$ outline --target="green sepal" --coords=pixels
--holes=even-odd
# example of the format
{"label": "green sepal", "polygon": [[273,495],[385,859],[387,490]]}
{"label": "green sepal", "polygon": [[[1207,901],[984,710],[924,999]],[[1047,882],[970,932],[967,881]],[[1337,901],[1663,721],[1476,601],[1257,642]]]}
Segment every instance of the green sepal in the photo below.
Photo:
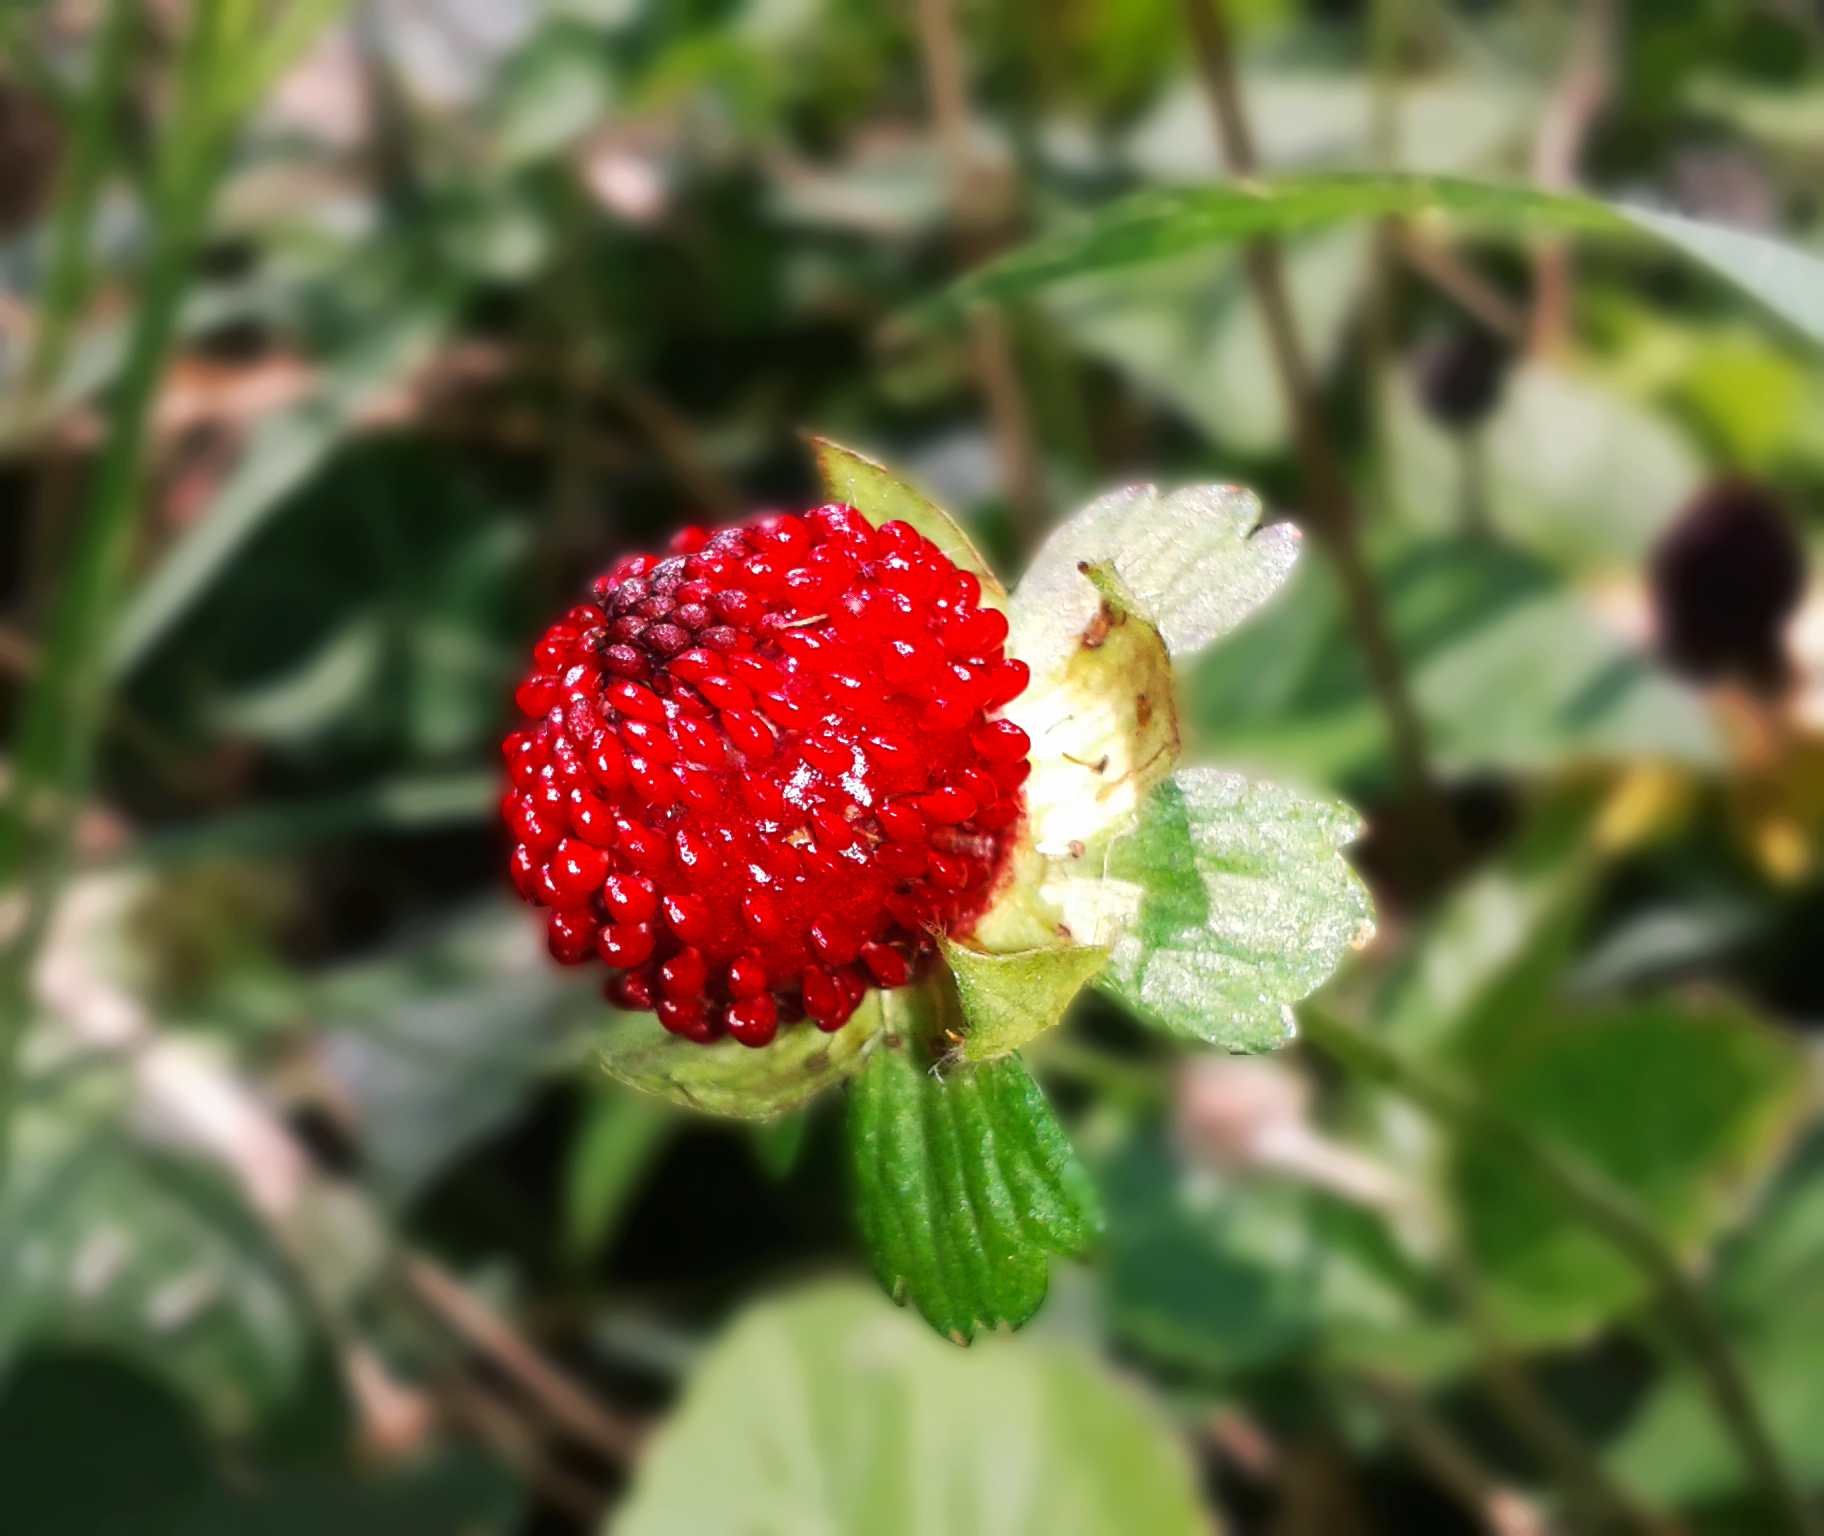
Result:
{"label": "green sepal", "polygon": [[943,938],[940,950],[954,980],[964,1023],[961,1059],[977,1063],[1006,1055],[1058,1023],[1077,993],[1106,964],[1110,951],[1107,947],[1069,944],[1005,954],[990,954],[963,942]]}
{"label": "green sepal", "polygon": [[959,568],[972,572],[981,582],[981,602],[1005,612],[1009,605],[1008,592],[968,536],[949,515],[896,478],[886,467],[828,439],[814,436],[809,439],[828,493],[862,512],[876,526],[894,520],[906,522],[931,541]]}
{"label": "green sepal", "polygon": [[959,1344],[968,1344],[979,1330],[1024,1324],[1047,1294],[1049,1256],[1080,1254],[1101,1229],[1101,1213],[1091,1183],[1037,1085],[1014,1054],[981,1064],[935,1065],[930,1051],[910,1034],[886,1033],[853,1086],[849,1107],[849,1145],[860,1225],[882,1284],[897,1302],[913,1302],[935,1330]]}
{"label": "green sepal", "polygon": [[667,1032],[652,1013],[612,1013],[599,1038],[599,1058],[604,1071],[624,1084],[702,1113],[754,1120],[766,1120],[799,1106],[821,1090],[860,1071],[868,1044],[884,1025],[883,994],[871,989],[849,1021],[839,1030],[826,1034],[808,1023],[782,1029],[776,1039],[764,1048],[750,1049],[729,1038],[702,1045]]}

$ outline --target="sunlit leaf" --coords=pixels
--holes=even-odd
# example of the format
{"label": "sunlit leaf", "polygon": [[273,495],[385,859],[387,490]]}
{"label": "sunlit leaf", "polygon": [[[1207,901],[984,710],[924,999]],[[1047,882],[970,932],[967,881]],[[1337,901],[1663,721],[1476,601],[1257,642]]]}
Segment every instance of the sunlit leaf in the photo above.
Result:
{"label": "sunlit leaf", "polygon": [[1024,1323],[1036,1312],[1048,1288],[1049,1256],[1081,1253],[1101,1223],[1094,1193],[1046,1101],[1016,1055],[981,1064],[935,1064],[922,1042],[909,1034],[884,1037],[851,1092],[849,1138],[860,1225],[882,1283],[897,1300],[913,1302],[938,1332],[965,1345],[981,1330]]}
{"label": "sunlit leaf", "polygon": [[837,1536],[911,1536],[967,1530],[977,1536],[1209,1536],[1211,1524],[1177,1436],[1128,1388],[1075,1350],[1035,1339],[985,1340],[967,1354],[950,1348],[874,1294],[852,1284],[824,1284],[759,1304],[741,1317],[701,1364],[678,1410],[642,1458],[632,1494],[613,1522],[614,1536],[688,1536],[737,1531]]}
{"label": "sunlit leaf", "polygon": [[1282,584],[1299,554],[1300,536],[1290,523],[1261,527],[1262,507],[1253,493],[1235,486],[1195,486],[1162,495],[1154,486],[1135,486],[1100,499],[1054,531],[1020,580],[1010,611],[1010,651],[1027,662],[1040,682],[1071,657],[1104,598],[1079,567],[1108,565],[1138,601],[1138,612],[1155,626],[1172,657],[1185,658],[1236,626]]}
{"label": "sunlit leaf", "polygon": [[1362,946],[1372,933],[1372,906],[1365,886],[1339,853],[1357,835],[1358,819],[1347,806],[1309,801],[1275,786],[1210,769],[1183,769],[1149,798],[1134,833],[1113,843],[1107,862],[1108,881],[1125,889],[1130,913],[1120,921],[1103,983],[1139,1012],[1172,1031],[1240,1051],[1267,1050],[1285,1042],[1292,1029],[1290,1005],[1322,984],[1350,948]]}

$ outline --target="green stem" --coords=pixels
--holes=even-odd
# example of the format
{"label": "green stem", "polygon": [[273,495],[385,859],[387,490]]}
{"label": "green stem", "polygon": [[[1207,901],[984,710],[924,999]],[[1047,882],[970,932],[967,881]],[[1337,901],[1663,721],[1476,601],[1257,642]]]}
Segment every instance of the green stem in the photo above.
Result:
{"label": "green stem", "polygon": [[1306,1003],[1298,1010],[1304,1037],[1350,1070],[1405,1097],[1440,1120],[1490,1138],[1548,1186],[1563,1209],[1612,1246],[1647,1279],[1684,1338],[1720,1422],[1755,1483],[1797,1536],[1815,1536],[1816,1529],[1752,1396],[1727,1339],[1700,1292],[1657,1232],[1600,1173],[1569,1157],[1487,1103],[1480,1095],[1438,1076],[1382,1042]]}
{"label": "green stem", "polygon": [[231,125],[216,108],[230,39],[242,34],[236,0],[197,0],[175,83],[175,115],[163,146],[151,204],[154,243],[125,363],[111,406],[109,435],[87,493],[72,557],[59,582],[38,673],[24,702],[12,753],[13,781],[0,815],[0,883],[26,903],[0,957],[0,1188],[4,1188],[17,1083],[19,1043],[30,1017],[32,964],[69,862],[72,827],[92,778],[97,736],[106,696],[104,642],[125,585],[148,424],[225,154]]}
{"label": "green stem", "polygon": [[94,61],[87,87],[76,103],[52,231],[52,251],[25,381],[29,415],[34,415],[44,393],[54,386],[62,370],[70,333],[88,293],[91,275],[89,252],[96,203],[113,151],[112,131],[124,85],[137,11],[133,0],[112,0],[94,43]]}
{"label": "green stem", "polygon": [[[1340,455],[1322,412],[1317,383],[1296,328],[1278,241],[1259,237],[1244,246],[1244,266],[1260,313],[1277,379],[1291,424],[1304,483],[1304,522],[1329,554],[1340,583],[1343,601],[1387,725],[1403,789],[1415,810],[1422,850],[1437,871],[1449,865],[1455,843],[1452,818],[1431,769],[1423,725],[1406,679],[1404,665],[1362,549],[1353,502]],[[1234,53],[1222,0],[1183,0],[1186,22],[1222,154],[1231,175],[1244,180],[1255,176],[1259,161],[1237,83]]]}

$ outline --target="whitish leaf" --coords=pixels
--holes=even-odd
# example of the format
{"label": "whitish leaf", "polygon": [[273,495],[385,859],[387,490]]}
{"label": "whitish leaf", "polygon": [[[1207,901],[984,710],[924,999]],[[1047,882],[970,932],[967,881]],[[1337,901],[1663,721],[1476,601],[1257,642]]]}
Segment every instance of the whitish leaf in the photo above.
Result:
{"label": "whitish leaf", "polygon": [[1135,832],[1110,846],[1106,868],[1108,886],[1122,893],[1128,909],[1105,916],[1118,935],[1102,982],[1143,1015],[1176,1032],[1239,1051],[1266,1050],[1283,1043],[1292,1031],[1290,1005],[1322,984],[1348,949],[1361,946],[1372,933],[1372,907],[1365,887],[1338,852],[1359,831],[1356,816],[1346,805],[1308,801],[1283,789],[1214,770],[1192,769],[1178,772],[1147,800]]}
{"label": "whitish leaf", "polygon": [[1172,657],[1186,657],[1235,627],[1283,583],[1299,553],[1299,532],[1289,523],[1260,527],[1261,504],[1251,492],[1234,486],[1198,486],[1163,495],[1153,486],[1134,486],[1100,499],[1054,531],[1022,579],[1010,609],[1010,651],[1027,662],[1038,682],[1070,659],[1104,598],[1079,570],[1084,564],[1109,566],[1137,601],[1138,611],[1154,625]]}
{"label": "whitish leaf", "polygon": [[987,1340],[967,1354],[948,1348],[877,1296],[852,1284],[824,1284],[761,1304],[742,1316],[697,1369],[680,1406],[643,1456],[632,1494],[612,1526],[617,1536],[690,1536],[737,1531],[776,1536],[908,1536],[967,1531],[976,1536],[1206,1536],[1212,1530],[1183,1451],[1172,1431],[1127,1387],[1078,1352],[1037,1339]]}
{"label": "whitish leaf", "polygon": [[1615,234],[1637,231],[1653,234],[1722,276],[1815,339],[1824,339],[1824,261],[1762,237],[1641,210],[1619,208],[1580,197],[1445,178],[1383,175],[1336,175],[1143,193],[1101,210],[1081,226],[1014,251],[964,280],[949,295],[949,304],[1016,296],[1083,273],[1111,270],[1254,237],[1289,234],[1350,219],[1443,212],[1481,223]]}
{"label": "whitish leaf", "polygon": [[1007,954],[990,954],[946,938],[942,943],[943,955],[954,979],[964,1020],[963,1058],[978,1062],[1007,1054],[1056,1024],[1084,984],[1107,962],[1107,948],[1070,944]]}
{"label": "whitish leaf", "polygon": [[598,1036],[601,1065],[610,1076],[632,1087],[704,1113],[746,1119],[768,1119],[800,1105],[822,1089],[855,1074],[864,1065],[866,1048],[882,1026],[888,1008],[911,1009],[921,988],[911,987],[884,993],[872,990],[842,1029],[825,1034],[808,1021],[786,1027],[769,1046],[755,1050],[728,1038],[705,1046],[668,1033],[652,1013],[614,1013]]}
{"label": "whitish leaf", "polygon": [[860,1225],[883,1286],[900,1302],[911,1300],[938,1332],[964,1345],[980,1330],[1024,1323],[1037,1310],[1048,1288],[1048,1255],[1082,1252],[1101,1224],[1094,1192],[1042,1094],[1015,1055],[979,1065],[935,1066],[921,1041],[908,1033],[884,1036],[855,1085],[849,1105],[849,1140]]}
{"label": "whitish leaf", "polygon": [[828,494],[859,509],[876,526],[891,520],[905,521],[929,539],[959,568],[971,571],[980,579],[984,604],[1005,610],[1009,604],[1005,588],[962,529],[947,514],[893,476],[884,466],[825,438],[810,438]]}

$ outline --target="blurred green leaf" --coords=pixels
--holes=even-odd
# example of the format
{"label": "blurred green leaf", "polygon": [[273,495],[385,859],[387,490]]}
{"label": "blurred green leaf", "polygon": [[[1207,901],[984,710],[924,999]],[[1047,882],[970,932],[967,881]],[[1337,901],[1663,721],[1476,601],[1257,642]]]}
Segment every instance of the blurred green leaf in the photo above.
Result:
{"label": "blurred green leaf", "polygon": [[1560,592],[1522,602],[1415,671],[1413,690],[1423,719],[1432,727],[1432,746],[1440,764],[1461,774],[1492,769],[1538,771],[1578,758],[1654,758],[1702,766],[1719,766],[1723,752],[1711,716],[1696,693],[1664,672],[1654,660],[1629,648],[1578,593]]}
{"label": "blurred green leaf", "polygon": [[[1393,540],[1376,558],[1378,584],[1430,738],[1442,760],[1462,769],[1539,769],[1596,757],[1614,760],[1650,754],[1706,766],[1715,762],[1719,742],[1700,700],[1604,622],[1594,604],[1560,585],[1540,561],[1484,539]],[[1197,755],[1261,772],[1343,787],[1371,773],[1388,773],[1385,737],[1362,660],[1349,632],[1334,577],[1324,561],[1308,561],[1295,570],[1288,590],[1196,661],[1186,678],[1183,709]]]}
{"label": "blurred green leaf", "polygon": [[[1239,263],[1226,253],[1197,252],[1150,269],[1147,283],[1137,285],[1125,271],[1092,275],[1062,283],[1045,294],[1044,307],[1082,352],[1106,362],[1229,451],[1251,455],[1271,454],[1288,445],[1289,426],[1280,392],[1260,387],[1273,368],[1268,339]],[[1341,355],[1368,276],[1368,239],[1364,229],[1343,228],[1300,240],[1286,252],[1286,287],[1297,330],[1317,377],[1327,377]]]}
{"label": "blurred green leaf", "polygon": [[979,1065],[937,1063],[911,1035],[885,1036],[854,1087],[849,1106],[849,1137],[859,1222],[882,1283],[897,1301],[913,1301],[935,1330],[959,1344],[968,1344],[979,1330],[1024,1324],[1042,1304],[1048,1284],[1048,1256],[1080,1254],[1098,1230],[1101,1218],[1093,1190],[1042,1094],[1015,1055]]}
{"label": "blurred green leaf", "polygon": [[[1786,1144],[1807,1091],[1801,1054],[1792,1040],[1735,1005],[1658,999],[1575,1011],[1549,1006],[1480,1049],[1477,1072],[1495,1109],[1580,1158],[1633,1199],[1677,1251],[1699,1254],[1725,1226],[1744,1193],[1763,1177]],[[1472,1255],[1486,1278],[1497,1315],[1512,1338],[1534,1344],[1570,1342],[1643,1299],[1644,1279],[1606,1243],[1565,1214],[1551,1195],[1495,1141],[1469,1136],[1456,1148],[1449,1180]]]}
{"label": "blurred green leaf", "polygon": [[368,959],[336,968],[318,978],[308,994],[311,1010],[322,1023],[320,1063],[355,1112],[367,1182],[393,1204],[404,1204],[453,1159],[507,1125],[541,1077],[573,1062],[587,1023],[599,1013],[599,995],[586,978],[552,965],[535,915],[504,897],[470,907]]}
{"label": "blurred green leaf", "polygon": [[698,1536],[711,1531],[877,1536],[968,1530],[978,1536],[1135,1536],[1208,1536],[1213,1531],[1183,1450],[1166,1424],[1126,1386],[1074,1351],[1032,1339],[984,1341],[967,1354],[951,1349],[862,1288],[828,1283],[760,1304],[741,1317],[695,1372],[681,1408],[642,1461],[632,1496],[612,1523],[616,1536]]}
{"label": "blurred green leaf", "polygon": [[512,169],[565,148],[594,127],[607,111],[615,89],[608,58],[592,30],[583,24],[559,22],[545,26],[510,62],[502,74],[493,114],[494,147],[503,168]]}
{"label": "blurred green leaf", "polygon": [[9,1529],[28,1536],[178,1536],[186,1514],[205,1493],[213,1479],[210,1449],[199,1425],[184,1403],[128,1366],[99,1353],[45,1352],[29,1356],[8,1373],[0,1406],[0,1505]]}
{"label": "blurred green leaf", "polygon": [[306,1325],[284,1261],[236,1195],[212,1170],[132,1142],[118,1122],[120,1107],[105,1070],[93,1069],[29,1093],[16,1120],[13,1167],[0,1213],[0,1272],[9,1277],[0,1297],[0,1362],[33,1344],[78,1343],[115,1349],[187,1394],[211,1423],[226,1430],[246,1430],[294,1385],[306,1346]]}
{"label": "blurred green leaf", "polygon": [[618,1091],[592,1093],[568,1160],[566,1175],[566,1240],[570,1252],[579,1259],[594,1254],[611,1234],[641,1180],[675,1129],[678,1117],[661,1101],[650,1096]]}
{"label": "blurred green leaf", "polygon": [[[1753,1394],[1792,1470],[1809,1491],[1824,1485],[1824,1142],[1814,1133],[1744,1233],[1724,1253],[1713,1290]],[[1746,1480],[1739,1461],[1714,1432],[1714,1410],[1696,1374],[1680,1363],[1665,1373],[1612,1449],[1613,1468],[1648,1497],[1679,1505],[1710,1501],[1741,1487]]]}
{"label": "blurred green leaf", "polygon": [[1080,228],[1043,239],[1003,257],[957,284],[948,303],[1013,297],[1080,274],[1118,269],[1202,248],[1263,236],[1286,235],[1346,220],[1443,211],[1474,223],[1614,234],[1637,230],[1653,234],[1730,281],[1814,339],[1824,340],[1824,264],[1808,254],[1764,237],[1673,216],[1524,188],[1444,178],[1377,175],[1291,177],[1272,184],[1244,184],[1141,193],[1095,212]]}
{"label": "blurred green leaf", "polygon": [[[1542,363],[1526,363],[1509,375],[1499,406],[1480,429],[1483,494],[1489,521],[1505,540],[1567,571],[1607,575],[1618,567],[1637,566],[1703,478],[1703,466],[1687,437],[1663,414],[1628,398],[1607,384]],[[1462,525],[1462,445],[1422,413],[1409,385],[1390,390],[1396,496],[1404,524],[1415,531],[1442,535]]]}
{"label": "blurred green leaf", "polygon": [[1433,1314],[1442,1312],[1412,1261],[1401,1256],[1376,1215],[1271,1174],[1227,1176],[1185,1165],[1152,1133],[1138,1135],[1098,1169],[1098,1183],[1108,1210],[1106,1302],[1114,1331],[1162,1362],[1217,1373],[1245,1372],[1301,1355],[1319,1354],[1397,1371],[1403,1377],[1433,1379],[1462,1367],[1467,1339]]}
{"label": "blurred green leaf", "polygon": [[[1463,173],[1475,166],[1492,170],[1531,132],[1541,105],[1537,87],[1511,70],[1491,67],[1486,57],[1472,55],[1465,66],[1426,71],[1403,78],[1393,126],[1397,141],[1390,158],[1411,170],[1440,174]],[[1367,70],[1331,70],[1246,60],[1241,81],[1261,163],[1271,171],[1370,165],[1389,152],[1377,149],[1376,83]],[[1164,94],[1125,140],[1126,159],[1152,179],[1169,184],[1204,184],[1223,173],[1206,95],[1199,82],[1186,79]]]}
{"label": "blurred green leaf", "polygon": [[301,404],[273,415],[259,426],[238,464],[204,512],[133,593],[116,624],[109,649],[109,667],[116,680],[132,674],[213,583],[259,529],[343,442],[364,406],[426,362],[450,317],[447,298],[434,294],[390,315],[383,327],[364,333],[351,354],[330,370],[322,386]]}
{"label": "blurred green leaf", "polygon": [[1131,887],[1138,911],[1117,941],[1102,983],[1145,1017],[1175,1032],[1237,1051],[1267,1050],[1283,1043],[1293,1030],[1289,1006],[1323,983],[1349,948],[1363,945],[1374,929],[1368,890],[1339,854],[1360,826],[1346,806],[1308,801],[1274,786],[1207,769],[1181,770],[1145,802],[1136,831],[1111,846],[1106,877]]}

